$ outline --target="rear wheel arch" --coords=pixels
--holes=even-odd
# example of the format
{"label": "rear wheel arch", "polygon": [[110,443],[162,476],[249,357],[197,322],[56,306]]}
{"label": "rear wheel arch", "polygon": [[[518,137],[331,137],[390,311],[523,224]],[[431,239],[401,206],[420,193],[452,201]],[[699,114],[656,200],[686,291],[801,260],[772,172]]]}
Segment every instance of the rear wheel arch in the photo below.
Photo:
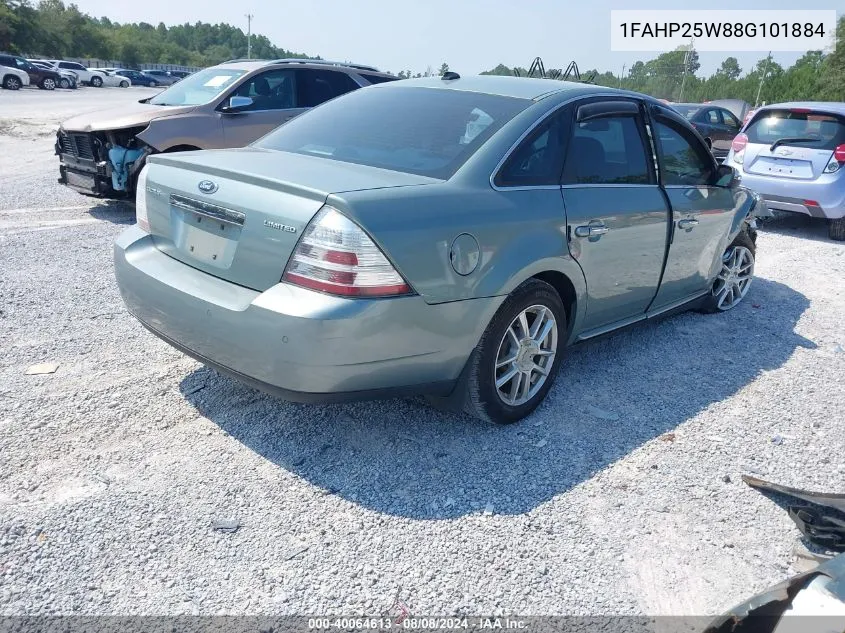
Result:
{"label": "rear wheel arch", "polygon": [[576,313],[578,302],[575,286],[567,275],[559,271],[553,270],[549,270],[533,275],[533,278],[546,282],[556,290],[562,301],[566,312],[568,329],[571,331]]}

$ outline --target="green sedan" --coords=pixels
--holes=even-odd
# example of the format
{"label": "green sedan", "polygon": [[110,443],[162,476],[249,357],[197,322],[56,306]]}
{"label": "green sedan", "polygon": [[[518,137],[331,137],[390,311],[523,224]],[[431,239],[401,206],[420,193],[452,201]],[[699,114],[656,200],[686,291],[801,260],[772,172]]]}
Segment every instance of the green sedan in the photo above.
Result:
{"label": "green sedan", "polygon": [[383,83],[346,94],[299,116],[245,148],[152,155],[137,179],[137,224],[118,237],[114,251],[117,281],[128,309],[144,326],[179,350],[248,384],[295,401],[324,402],[423,394],[441,405],[499,423],[515,422],[531,413],[545,398],[569,346],[645,320],[688,308],[717,313],[735,308],[748,293],[754,273],[758,196],[739,185],[733,168],[718,165],[700,135],[676,111],[645,95],[582,84],[549,80],[448,74],[443,77]]}

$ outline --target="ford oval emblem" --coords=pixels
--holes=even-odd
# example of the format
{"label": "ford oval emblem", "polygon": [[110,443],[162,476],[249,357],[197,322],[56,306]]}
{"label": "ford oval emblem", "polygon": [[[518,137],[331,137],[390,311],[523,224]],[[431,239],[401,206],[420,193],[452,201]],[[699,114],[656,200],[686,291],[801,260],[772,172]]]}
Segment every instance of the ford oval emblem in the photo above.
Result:
{"label": "ford oval emblem", "polygon": [[209,180],[204,180],[198,183],[198,189],[203,193],[207,194],[211,194],[215,193],[218,189],[218,185],[214,182]]}

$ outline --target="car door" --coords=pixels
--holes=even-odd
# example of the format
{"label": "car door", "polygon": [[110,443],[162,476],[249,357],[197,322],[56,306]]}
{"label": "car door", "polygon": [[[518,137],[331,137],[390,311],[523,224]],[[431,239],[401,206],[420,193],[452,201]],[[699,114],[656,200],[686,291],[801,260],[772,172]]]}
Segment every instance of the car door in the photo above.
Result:
{"label": "car door", "polygon": [[735,204],[733,190],[715,185],[717,166],[715,159],[682,118],[665,108],[654,105],[651,110],[653,131],[658,153],[660,182],[671,207],[672,219],[669,249],[662,281],[652,308],[658,310],[688,301],[708,291],[712,279],[714,262],[726,246],[725,241],[733,221]]}
{"label": "car door", "polygon": [[718,123],[715,127],[712,138],[712,149],[717,158],[724,158],[730,150],[732,141],[739,130],[739,124],[735,117],[728,111],[720,108],[715,111],[718,117]]}
{"label": "car door", "polygon": [[575,109],[562,178],[562,195],[565,207],[570,254],[580,265],[586,278],[587,300],[583,338],[643,317],[659,286],[668,237],[669,211],[665,197],[658,186],[653,153],[647,141],[642,103],[635,99],[609,97],[581,101]]}
{"label": "car door", "polygon": [[[295,116],[305,111],[300,102],[298,82],[299,78],[297,70],[292,68],[276,69],[253,75],[237,86],[218,107],[222,117],[222,124],[226,145],[230,147],[241,147],[249,144]],[[224,110],[234,96],[247,97],[253,100],[251,105],[233,112],[228,112]]]}

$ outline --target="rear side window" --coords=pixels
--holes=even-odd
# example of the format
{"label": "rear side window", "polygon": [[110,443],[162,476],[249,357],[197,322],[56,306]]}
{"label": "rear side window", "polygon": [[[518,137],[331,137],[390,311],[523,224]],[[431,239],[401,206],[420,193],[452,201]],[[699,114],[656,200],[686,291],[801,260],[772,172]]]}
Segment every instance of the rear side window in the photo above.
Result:
{"label": "rear side window", "polygon": [[563,180],[563,184],[649,184],[650,178],[644,142],[636,118],[629,116],[619,116],[574,123],[565,161]]}
{"label": "rear side window", "polygon": [[810,112],[791,109],[769,110],[757,113],[745,131],[749,143],[754,143],[770,145],[779,140],[793,139],[787,144],[817,149],[832,150],[845,142],[845,116],[819,112]]}
{"label": "rear side window", "polygon": [[660,151],[660,165],[662,180],[665,185],[671,185],[702,186],[710,184],[713,173],[713,166],[706,149],[689,131],[678,126],[670,125],[660,122],[656,122],[655,127],[658,147]]}
{"label": "rear side window", "polygon": [[385,86],[377,90],[357,90],[293,119],[256,142],[255,146],[443,179],[449,178],[487,140],[506,123],[532,103],[528,100],[472,92],[433,88],[401,87],[404,82],[396,82],[395,86]]}
{"label": "rear side window", "polygon": [[565,144],[568,134],[568,122],[571,115],[567,109],[564,114],[559,112],[542,124],[519,145],[508,158],[497,175],[494,181],[497,186],[528,186],[559,185],[563,166]]}
{"label": "rear side window", "polygon": [[376,84],[398,80],[397,77],[384,76],[361,73],[357,73],[362,77],[367,80],[371,84]]}
{"label": "rear side window", "polygon": [[322,70],[301,70],[299,74],[299,90],[298,107],[314,107],[336,97],[359,88],[358,84],[347,74],[342,72]]}

